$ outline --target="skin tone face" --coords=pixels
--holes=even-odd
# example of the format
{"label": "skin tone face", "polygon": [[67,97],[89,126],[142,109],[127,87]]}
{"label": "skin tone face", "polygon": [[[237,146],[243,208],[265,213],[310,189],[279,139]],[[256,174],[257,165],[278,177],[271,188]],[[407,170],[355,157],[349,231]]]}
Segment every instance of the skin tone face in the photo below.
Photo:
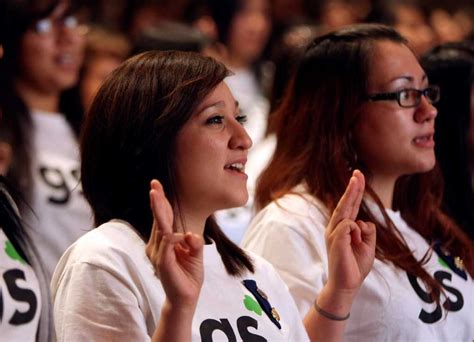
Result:
{"label": "skin tone face", "polygon": [[[417,173],[426,172],[432,169],[435,164],[434,141],[434,123],[437,111],[423,95],[419,106],[414,108],[401,108],[396,100],[372,101],[365,101],[360,109],[359,118],[353,133],[357,149],[358,156],[367,166],[371,173],[371,177],[368,181],[380,197],[386,207],[391,207],[394,184],[400,176]],[[375,44],[368,83],[368,94],[395,92],[405,88],[425,89],[428,85],[427,77],[411,50],[404,45],[387,41],[380,41]]]}
{"label": "skin tone face", "polygon": [[201,103],[194,114],[178,133],[176,140],[176,170],[180,208],[186,224],[186,230],[202,233],[205,221],[215,210],[240,206],[246,203],[248,197],[247,186],[247,177],[245,170],[248,150],[253,143],[242,125],[246,118],[239,113],[238,105],[225,83],[221,82]]}
{"label": "skin tone face", "polygon": [[88,61],[87,65],[80,87],[81,95],[85,109],[89,108],[99,88],[102,84],[106,77],[120,65],[123,59],[108,55],[99,55],[94,57],[93,57]]}
{"label": "skin tone face", "polygon": [[48,18],[52,23],[52,29],[48,32],[36,32],[32,27],[26,31],[21,42],[19,61],[19,75],[16,83],[18,90],[27,103],[29,107],[52,111],[56,111],[54,99],[59,97],[60,92],[74,85],[78,79],[78,74],[83,58],[84,38],[80,27],[71,28],[64,25],[63,20],[67,15],[68,4],[62,1]]}
{"label": "skin tone face", "polygon": [[402,35],[408,39],[410,45],[416,53],[420,56],[435,44],[435,37],[432,29],[426,22],[420,10],[415,7],[403,5],[400,5],[395,8],[396,22],[394,26]]}
{"label": "skin tone face", "polygon": [[249,66],[259,58],[263,50],[268,39],[271,27],[270,11],[270,7],[267,0],[243,0],[243,6],[240,10],[234,17],[230,28],[228,45],[230,62],[233,68],[245,67]]}

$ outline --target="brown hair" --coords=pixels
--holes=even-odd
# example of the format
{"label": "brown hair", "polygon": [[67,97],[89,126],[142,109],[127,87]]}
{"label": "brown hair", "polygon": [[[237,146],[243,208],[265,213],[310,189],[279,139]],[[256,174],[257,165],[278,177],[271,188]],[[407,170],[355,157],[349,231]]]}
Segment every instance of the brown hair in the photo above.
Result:
{"label": "brown hair", "polygon": [[[351,132],[357,119],[357,110],[366,94],[371,55],[377,41],[386,40],[406,45],[406,40],[393,29],[382,25],[365,24],[354,26],[316,38],[306,50],[281,106],[276,110],[273,123],[277,136],[277,147],[272,160],[259,179],[256,194],[256,205],[260,208],[290,192],[298,184],[305,183],[310,193],[321,200],[332,213],[343,192],[354,168],[358,168],[370,177],[370,172],[357,157],[356,148],[352,143]],[[399,209],[406,222],[430,242],[441,241],[444,249],[463,258],[468,272],[474,276],[474,249],[467,238],[453,222],[440,209],[443,186],[436,167],[432,172],[402,177],[396,182],[394,198],[394,209]],[[377,229],[376,257],[380,260],[390,262],[423,280],[433,290],[433,298],[439,302],[440,284],[422,267],[427,258],[428,254],[421,261],[417,261],[383,208],[381,201],[369,185],[365,191],[373,198],[383,215],[383,222],[377,220],[364,203],[361,208],[358,219],[375,222]]]}
{"label": "brown hair", "polygon": [[[96,226],[115,218],[127,221],[147,240],[150,236],[153,219],[149,204],[150,181],[157,178],[161,183],[170,202],[178,204],[173,210],[179,219],[179,200],[174,179],[175,161],[175,140],[177,133],[189,119],[201,100],[215,88],[229,73],[225,66],[211,58],[202,56],[198,54],[172,51],[164,52],[144,52],[128,60],[112,73],[104,83],[97,94],[87,115],[81,139],[82,177],[83,191],[93,210]],[[250,258],[237,246],[228,239],[211,216],[205,223],[204,237],[214,240],[228,273],[232,275],[240,274],[246,268],[253,272],[253,265]]]}

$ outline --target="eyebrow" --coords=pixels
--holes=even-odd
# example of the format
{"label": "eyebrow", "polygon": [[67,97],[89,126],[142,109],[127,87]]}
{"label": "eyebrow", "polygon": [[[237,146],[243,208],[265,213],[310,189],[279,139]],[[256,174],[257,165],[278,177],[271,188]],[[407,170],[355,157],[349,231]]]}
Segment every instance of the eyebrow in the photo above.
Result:
{"label": "eyebrow", "polygon": [[[225,102],[223,101],[220,101],[213,103],[202,108],[200,108],[198,109],[198,113],[201,113],[208,109],[212,107],[216,107],[221,108],[225,107]],[[239,108],[239,102],[237,101],[234,102],[236,110],[240,109]]]}
{"label": "eyebrow", "polygon": [[[416,81],[414,80],[416,79],[412,76],[398,76],[388,81],[387,84],[388,84],[401,79],[406,80],[412,82]],[[423,74],[421,81],[423,81],[427,80],[427,75],[425,74]]]}

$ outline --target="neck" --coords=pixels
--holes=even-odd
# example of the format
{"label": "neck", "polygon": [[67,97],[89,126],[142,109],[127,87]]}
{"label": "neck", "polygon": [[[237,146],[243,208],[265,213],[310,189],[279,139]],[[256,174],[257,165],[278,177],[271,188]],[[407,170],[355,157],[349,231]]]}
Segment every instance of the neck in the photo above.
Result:
{"label": "neck", "polygon": [[393,176],[379,175],[371,177],[368,181],[369,184],[373,190],[379,197],[384,207],[387,208],[392,209],[393,203],[393,198],[395,183],[397,178]]}
{"label": "neck", "polygon": [[211,215],[200,213],[196,213],[196,211],[189,211],[184,208],[180,208],[181,215],[175,215],[174,222],[175,228],[177,232],[184,232],[182,233],[191,232],[200,235],[204,234],[205,225],[207,218]]}
{"label": "neck", "polygon": [[241,57],[236,54],[234,54],[230,53],[228,59],[228,66],[231,70],[236,71],[240,69],[248,69],[251,67],[251,63],[250,63],[242,57]]}
{"label": "neck", "polygon": [[59,112],[59,104],[60,92],[42,91],[32,87],[23,82],[17,81],[15,85],[18,92],[20,96],[26,104],[29,109],[35,109],[48,112],[52,112],[54,113]]}

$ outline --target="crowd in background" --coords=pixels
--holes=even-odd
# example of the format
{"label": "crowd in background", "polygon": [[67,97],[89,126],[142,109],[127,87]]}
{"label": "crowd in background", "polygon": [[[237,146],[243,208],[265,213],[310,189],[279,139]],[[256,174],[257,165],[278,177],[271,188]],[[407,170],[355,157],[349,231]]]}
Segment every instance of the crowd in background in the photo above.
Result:
{"label": "crowd in background", "polygon": [[[4,226],[6,238],[12,240],[22,259],[29,260],[38,277],[39,290],[50,281],[59,258],[70,245],[94,226],[92,212],[82,193],[78,144],[83,120],[93,105],[97,91],[110,74],[127,59],[142,52],[154,50],[176,50],[197,52],[222,62],[233,74],[224,80],[238,103],[241,113],[247,117],[244,125],[253,143],[249,153],[247,165],[249,200],[243,207],[220,210],[215,213],[216,221],[233,242],[240,243],[255,213],[255,196],[258,178],[270,161],[277,145],[273,115],[279,107],[307,44],[317,37],[354,24],[365,23],[378,23],[392,26],[408,40],[408,45],[420,61],[430,80],[441,88],[441,101],[435,105],[438,111],[436,122],[436,155],[445,189],[441,206],[470,237],[474,240],[474,5],[469,1],[366,0],[134,0],[101,1],[79,0],[47,2],[23,0],[1,0],[0,99],[0,173],[10,185],[5,185],[14,196],[18,206],[6,206],[7,215],[22,216],[22,224],[30,233],[13,233],[18,222],[14,220]],[[43,301],[49,301],[46,293],[34,294]],[[52,324],[43,318],[42,325]]]}

